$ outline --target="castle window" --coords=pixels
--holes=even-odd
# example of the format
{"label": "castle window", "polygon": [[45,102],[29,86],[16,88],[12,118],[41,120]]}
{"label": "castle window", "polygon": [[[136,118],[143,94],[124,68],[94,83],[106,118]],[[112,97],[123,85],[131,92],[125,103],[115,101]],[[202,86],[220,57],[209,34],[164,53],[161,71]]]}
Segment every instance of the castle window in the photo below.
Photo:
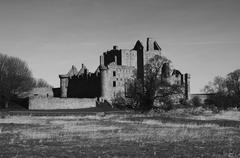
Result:
{"label": "castle window", "polygon": [[116,71],[113,71],[113,76],[116,76]]}
{"label": "castle window", "polygon": [[116,81],[113,81],[113,87],[116,87]]}

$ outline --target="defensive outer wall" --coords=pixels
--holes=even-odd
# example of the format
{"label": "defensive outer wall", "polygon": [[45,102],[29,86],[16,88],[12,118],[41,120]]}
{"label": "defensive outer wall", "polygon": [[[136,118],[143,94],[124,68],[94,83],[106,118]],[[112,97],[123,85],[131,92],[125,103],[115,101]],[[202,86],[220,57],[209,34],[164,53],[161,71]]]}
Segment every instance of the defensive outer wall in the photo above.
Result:
{"label": "defensive outer wall", "polygon": [[96,99],[94,98],[68,98],[62,99],[64,98],[48,97],[34,97],[29,99],[29,109],[32,110],[46,110],[63,109],[78,109],[95,107],[96,105]]}

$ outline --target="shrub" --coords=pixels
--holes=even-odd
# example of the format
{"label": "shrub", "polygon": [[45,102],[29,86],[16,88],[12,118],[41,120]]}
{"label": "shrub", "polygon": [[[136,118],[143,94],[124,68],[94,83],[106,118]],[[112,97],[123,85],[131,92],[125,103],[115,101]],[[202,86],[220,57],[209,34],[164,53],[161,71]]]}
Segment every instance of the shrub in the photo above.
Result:
{"label": "shrub", "polygon": [[183,108],[187,108],[192,106],[191,101],[184,99],[180,99],[179,103],[181,104],[177,107]]}
{"label": "shrub", "polygon": [[215,94],[210,96],[209,98],[205,100],[205,104],[208,105],[212,105],[216,106],[219,110],[227,110],[229,108],[238,108],[240,104],[240,98],[237,96],[225,95],[227,94],[221,93],[215,93]]}
{"label": "shrub", "polygon": [[202,106],[201,100],[198,96],[194,96],[191,100],[191,103],[195,106],[200,107],[198,106]]}
{"label": "shrub", "polygon": [[113,107],[119,108],[120,109],[124,109],[131,108],[131,101],[125,97],[123,96],[121,96],[123,95],[119,93],[112,99],[112,103]]}
{"label": "shrub", "polygon": [[227,75],[226,77],[222,77],[218,76],[214,78],[214,81],[205,86],[204,91],[207,93],[213,94],[206,100],[206,104],[211,104],[215,106],[219,109],[223,109],[226,110],[231,107],[234,107],[239,108],[240,106],[240,79],[239,81],[240,75],[240,69],[238,69],[228,74]]}
{"label": "shrub", "polygon": [[199,107],[193,108],[191,110],[191,114],[194,115],[198,115],[203,114],[205,110],[202,106],[197,106]]}

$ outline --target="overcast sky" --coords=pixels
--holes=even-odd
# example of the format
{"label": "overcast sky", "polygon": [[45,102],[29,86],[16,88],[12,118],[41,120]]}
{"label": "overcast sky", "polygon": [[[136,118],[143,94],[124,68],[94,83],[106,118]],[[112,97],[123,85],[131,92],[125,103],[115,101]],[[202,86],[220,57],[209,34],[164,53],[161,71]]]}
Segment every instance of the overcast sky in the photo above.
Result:
{"label": "overcast sky", "polygon": [[93,72],[99,64],[99,55],[103,52],[110,49],[115,44],[122,48],[132,49],[136,41],[140,40],[145,44],[147,36],[156,39],[163,51],[163,55],[172,60],[174,67],[178,69],[183,73],[187,72],[191,74],[191,93],[197,93],[210,81],[217,75],[223,76],[236,69],[240,68],[240,0],[0,0],[0,52],[8,55],[17,56],[26,61],[33,72],[33,75],[38,78],[43,78],[51,84],[55,86],[59,86],[59,81],[58,74],[62,74],[67,73],[73,63],[79,69],[83,63]]}

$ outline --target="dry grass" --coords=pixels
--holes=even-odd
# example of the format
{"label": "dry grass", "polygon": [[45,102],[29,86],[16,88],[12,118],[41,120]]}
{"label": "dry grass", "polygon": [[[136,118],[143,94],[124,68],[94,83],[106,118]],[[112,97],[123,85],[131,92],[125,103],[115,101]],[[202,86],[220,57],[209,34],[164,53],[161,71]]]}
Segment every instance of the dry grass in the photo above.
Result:
{"label": "dry grass", "polygon": [[27,116],[19,116],[7,117],[4,119],[0,119],[0,149],[0,157],[13,157],[17,155],[17,157],[107,157],[197,157],[236,157],[240,156],[240,131],[239,127],[233,126],[227,126],[225,127],[213,122],[204,122],[199,124],[198,120],[206,119],[204,120],[223,119],[232,119],[236,121],[240,114],[236,112],[232,113],[226,112],[219,114],[210,116],[192,117],[193,121],[188,122],[189,117],[183,118],[187,121],[177,122],[173,122],[169,120],[163,120],[160,118],[140,114],[136,115],[112,115],[100,116],[96,115],[82,116],[35,117]]}
{"label": "dry grass", "polygon": [[195,123],[178,124],[176,123],[164,123],[158,120],[156,120],[146,119],[145,121],[144,119],[142,123],[150,125],[157,125],[163,127],[181,128],[219,128],[219,125],[215,124],[210,124],[206,123],[206,124],[199,125]]}
{"label": "dry grass", "polygon": [[8,117],[1,119],[0,120],[0,124],[45,124],[45,119],[44,119],[40,117],[39,118],[28,116],[8,116]]}
{"label": "dry grass", "polygon": [[226,120],[229,120],[240,121],[240,112],[236,111],[222,111],[219,113],[214,115],[204,116],[195,116],[194,118],[202,120],[224,120],[222,119]]}

